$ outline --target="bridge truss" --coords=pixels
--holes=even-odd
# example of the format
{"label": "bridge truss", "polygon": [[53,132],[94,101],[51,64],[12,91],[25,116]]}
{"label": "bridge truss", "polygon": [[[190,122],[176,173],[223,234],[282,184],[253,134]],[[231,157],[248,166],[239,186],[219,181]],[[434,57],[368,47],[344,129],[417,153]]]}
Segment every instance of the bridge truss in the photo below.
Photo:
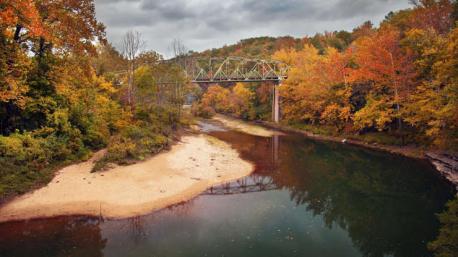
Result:
{"label": "bridge truss", "polygon": [[247,177],[228,183],[223,184],[218,186],[211,187],[204,192],[203,195],[224,195],[241,194],[257,192],[270,191],[279,189],[279,187],[274,183],[272,178],[267,176],[252,175],[252,176]]}
{"label": "bridge truss", "polygon": [[[280,100],[278,86],[284,80],[288,77],[289,66],[279,61],[239,57],[215,58],[194,58],[186,56],[183,56],[162,62],[165,64],[174,64],[180,66],[191,83],[198,84],[205,87],[211,84],[232,85],[237,82],[273,82],[272,99],[272,121],[278,123],[280,119],[280,108],[279,104]],[[178,84],[176,82],[158,79],[157,84],[159,85]]]}
{"label": "bridge truss", "polygon": [[222,83],[245,82],[270,82],[268,81],[278,82],[287,78],[288,66],[281,62],[273,60],[268,60],[238,57],[216,58],[191,58],[184,57],[184,58],[175,60],[184,70],[188,78],[190,78],[192,83],[202,84],[209,83]]}

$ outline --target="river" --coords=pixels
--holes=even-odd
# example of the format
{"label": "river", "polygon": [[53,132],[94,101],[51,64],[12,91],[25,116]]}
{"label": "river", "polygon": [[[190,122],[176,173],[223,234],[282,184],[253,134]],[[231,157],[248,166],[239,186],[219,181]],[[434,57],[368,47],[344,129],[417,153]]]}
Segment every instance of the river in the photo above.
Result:
{"label": "river", "polygon": [[241,256],[285,257],[296,256],[395,256],[404,257],[432,256],[425,246],[438,234],[439,224],[435,214],[442,211],[446,202],[453,198],[455,192],[452,186],[437,174],[429,163],[337,143],[313,141],[300,135],[290,134],[268,138],[255,136],[222,128],[214,125],[202,124],[203,131],[228,143],[238,150],[242,158],[254,163],[257,170],[250,176],[231,183],[209,189],[204,193],[190,201],[144,216],[120,220],[104,220],[97,217],[65,217],[4,223],[0,225],[0,257],[83,256],[87,257],[108,256],[171,256]]}

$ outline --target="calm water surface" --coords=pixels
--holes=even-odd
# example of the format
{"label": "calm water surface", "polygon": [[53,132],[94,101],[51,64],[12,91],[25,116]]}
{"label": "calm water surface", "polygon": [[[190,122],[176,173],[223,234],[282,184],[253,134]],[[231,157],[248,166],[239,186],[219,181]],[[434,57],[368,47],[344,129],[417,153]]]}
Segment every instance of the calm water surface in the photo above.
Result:
{"label": "calm water surface", "polygon": [[256,163],[256,171],[250,177],[207,190],[204,194],[188,202],[145,216],[122,220],[103,220],[87,217],[65,217],[0,224],[0,257],[77,256],[172,256],[237,256],[275,257],[306,256],[381,256],[418,257],[431,255],[426,248],[426,244],[436,237],[439,227],[435,214],[443,210],[445,202],[453,197],[454,192],[451,186],[438,176],[428,163],[344,145],[312,141],[298,135],[276,136],[272,138],[263,138],[232,131],[226,131],[203,124],[206,132],[229,143],[241,153],[242,157]]}

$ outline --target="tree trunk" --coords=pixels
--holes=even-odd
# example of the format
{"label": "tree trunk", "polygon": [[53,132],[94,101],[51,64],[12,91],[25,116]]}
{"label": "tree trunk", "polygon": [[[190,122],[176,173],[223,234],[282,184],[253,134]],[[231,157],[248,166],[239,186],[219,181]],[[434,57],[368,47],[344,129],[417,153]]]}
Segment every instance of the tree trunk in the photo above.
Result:
{"label": "tree trunk", "polygon": [[17,24],[16,27],[14,35],[14,41],[17,42],[18,42],[20,38],[20,34],[22,27],[22,25]]}
{"label": "tree trunk", "polygon": [[396,77],[396,72],[395,70],[393,57],[391,53],[390,54],[392,73],[393,78],[392,79],[394,87],[395,97],[395,102],[397,114],[398,128],[399,131],[403,130],[402,129],[402,124],[400,114],[399,96],[398,91],[398,85]]}

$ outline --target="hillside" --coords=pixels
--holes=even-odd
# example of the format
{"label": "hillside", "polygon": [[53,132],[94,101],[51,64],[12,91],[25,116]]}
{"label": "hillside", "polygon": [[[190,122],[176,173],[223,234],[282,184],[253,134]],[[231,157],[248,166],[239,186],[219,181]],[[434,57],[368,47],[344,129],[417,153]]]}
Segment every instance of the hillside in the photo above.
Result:
{"label": "hillside", "polygon": [[322,52],[328,46],[333,47],[341,51],[347,48],[355,38],[355,37],[365,33],[357,33],[361,30],[371,30],[373,25],[369,22],[366,22],[351,33],[346,31],[339,31],[320,33],[315,34],[313,37],[295,38],[290,36],[274,37],[266,37],[268,36],[243,39],[235,44],[222,46],[224,47],[210,49],[200,52],[195,52],[191,51],[190,54],[193,57],[202,57],[200,58],[216,57],[239,56],[257,58],[264,58],[269,59],[276,51],[283,49],[289,49],[302,50],[305,44],[311,44]]}

